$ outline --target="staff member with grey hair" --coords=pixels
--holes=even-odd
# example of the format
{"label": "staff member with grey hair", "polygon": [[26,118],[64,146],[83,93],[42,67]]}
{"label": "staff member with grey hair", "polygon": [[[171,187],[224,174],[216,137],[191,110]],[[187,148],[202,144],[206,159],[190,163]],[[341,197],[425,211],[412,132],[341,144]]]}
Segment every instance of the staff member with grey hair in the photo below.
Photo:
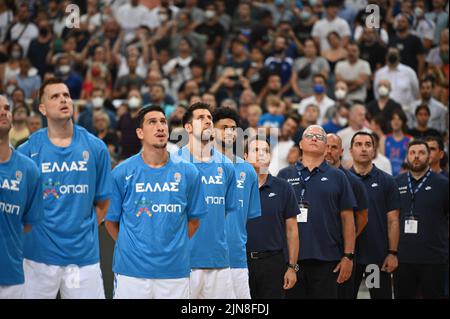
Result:
{"label": "staff member with grey hair", "polygon": [[338,298],[338,285],[349,279],[352,274],[355,239],[355,226],[352,208],[356,206],[355,198],[348,180],[343,172],[328,165],[325,159],[325,154],[327,138],[322,126],[312,125],[306,129],[300,142],[300,147],[303,152],[302,161],[280,171],[278,177],[286,180],[293,186],[296,193],[300,212],[297,216],[301,245],[299,260],[300,270],[296,287],[288,293],[288,298]]}

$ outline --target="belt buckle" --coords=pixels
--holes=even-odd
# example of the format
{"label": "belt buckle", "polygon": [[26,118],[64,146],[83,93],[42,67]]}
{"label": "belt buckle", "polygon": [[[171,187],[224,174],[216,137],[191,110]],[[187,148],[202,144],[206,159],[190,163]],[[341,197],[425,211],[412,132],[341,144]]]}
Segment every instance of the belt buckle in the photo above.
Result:
{"label": "belt buckle", "polygon": [[253,259],[258,259],[257,254],[259,253],[257,252],[250,252],[250,258]]}

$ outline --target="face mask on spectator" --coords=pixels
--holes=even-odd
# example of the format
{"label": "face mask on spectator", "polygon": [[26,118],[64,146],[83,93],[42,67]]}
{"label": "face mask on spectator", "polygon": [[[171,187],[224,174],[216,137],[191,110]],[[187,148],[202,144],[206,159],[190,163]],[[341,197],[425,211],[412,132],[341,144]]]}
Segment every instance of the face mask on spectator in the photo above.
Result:
{"label": "face mask on spectator", "polygon": [[311,13],[308,11],[302,11],[300,14],[301,19],[305,21],[309,20],[311,16]]}
{"label": "face mask on spectator", "polygon": [[159,14],[159,18],[160,22],[166,22],[168,19],[168,15],[164,13],[163,14]]}
{"label": "face mask on spectator", "polygon": [[398,54],[394,53],[389,53],[387,57],[388,63],[392,65],[396,64],[399,60],[399,58]]}
{"label": "face mask on spectator", "polygon": [[35,68],[31,68],[30,70],[29,68],[28,75],[30,77],[34,76],[38,74],[38,70]]}
{"label": "face mask on spectator", "polygon": [[341,100],[345,98],[346,97],[346,93],[348,93],[344,90],[342,89],[338,89],[336,90],[335,91],[335,97],[339,100]]}
{"label": "face mask on spectator", "polygon": [[48,28],[44,27],[39,29],[39,33],[42,37],[46,37],[49,33],[49,32]]}
{"label": "face mask on spectator", "polygon": [[390,91],[389,88],[383,85],[378,87],[378,92],[381,97],[385,97],[389,95]]}
{"label": "face mask on spectator", "polygon": [[135,109],[139,107],[141,103],[141,102],[140,98],[136,97],[132,97],[128,100],[128,104],[131,109]]}
{"label": "face mask on spectator", "polygon": [[215,11],[211,10],[207,10],[206,9],[205,14],[206,19],[210,19],[214,18],[215,14]]}
{"label": "face mask on spectator", "polygon": [[16,87],[15,85],[11,84],[12,85],[8,85],[6,88],[6,91],[7,95],[11,96]]}
{"label": "face mask on spectator", "polygon": [[346,126],[348,121],[347,118],[339,116],[338,117],[338,123],[341,127],[345,127]]}
{"label": "face mask on spectator", "polygon": [[321,84],[318,84],[314,85],[314,91],[316,94],[320,94],[324,93],[325,89],[324,86],[320,85]]}
{"label": "face mask on spectator", "polygon": [[61,65],[59,68],[59,72],[64,75],[68,74],[70,71],[70,66],[68,65]]}
{"label": "face mask on spectator", "polygon": [[94,108],[101,108],[103,106],[104,100],[102,97],[96,97],[92,99],[92,103]]}
{"label": "face mask on spectator", "polygon": [[417,18],[419,18],[423,17],[424,12],[422,8],[418,7],[417,7],[414,9],[414,13]]}
{"label": "face mask on spectator", "polygon": [[15,59],[19,59],[21,56],[21,52],[19,51],[12,51],[11,55],[13,59],[14,58]]}

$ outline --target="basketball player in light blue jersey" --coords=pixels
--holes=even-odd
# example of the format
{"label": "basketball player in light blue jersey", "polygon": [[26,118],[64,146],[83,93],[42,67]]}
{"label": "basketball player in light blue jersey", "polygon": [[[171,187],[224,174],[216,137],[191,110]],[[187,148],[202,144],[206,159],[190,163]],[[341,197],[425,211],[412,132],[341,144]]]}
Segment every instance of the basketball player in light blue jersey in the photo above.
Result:
{"label": "basketball player in light blue jersey", "polygon": [[228,214],[236,214],[239,210],[239,202],[237,197],[235,172],[232,162],[213,147],[213,137],[214,131],[211,113],[207,104],[199,102],[190,106],[183,118],[183,125],[189,136],[189,144],[177,152],[180,157],[191,162],[196,166],[200,173],[205,192],[205,200],[207,204],[208,214],[203,220],[197,232],[191,240],[191,260],[190,291],[192,299],[201,299],[234,298],[231,276],[229,253],[225,225],[225,219]]}
{"label": "basketball player in light blue jersey", "polygon": [[104,142],[85,130],[85,129],[73,124],[73,103],[67,86],[60,79],[50,79],[42,84],[39,93],[40,102],[39,110],[47,118],[48,127],[40,130],[31,135],[28,141],[18,149],[37,164],[41,173],[41,184],[43,188],[44,212],[44,219],[25,236],[24,243],[25,298],[56,298],[59,290],[62,298],[72,299],[85,298],[91,299],[104,298],[103,282],[99,262],[98,226],[106,214],[111,192],[111,170],[109,154]]}
{"label": "basketball player in light blue jersey", "polygon": [[10,106],[6,98],[0,94],[0,239],[0,299],[20,299],[24,297],[23,247],[23,232],[28,231],[43,218],[42,195],[42,189],[39,180],[39,172],[37,167],[30,159],[11,148],[9,141],[9,133],[12,126],[12,116]]}
{"label": "basketball player in light blue jersey", "polygon": [[199,173],[193,164],[183,161],[173,161],[167,150],[169,134],[168,126],[163,109],[158,106],[150,106],[142,109],[137,116],[138,127],[136,133],[142,144],[142,151],[128,159],[115,168],[113,172],[113,194],[105,224],[112,237],[116,240],[113,265],[115,276],[115,285],[114,298],[153,299],[189,299],[189,285],[190,263],[189,239],[199,227],[200,221],[207,213],[207,209]]}
{"label": "basketball player in light blue jersey", "polygon": [[246,162],[235,153],[238,149],[237,144],[242,141],[236,141],[238,135],[237,131],[239,123],[239,116],[237,112],[230,108],[224,107],[216,109],[213,113],[213,118],[215,130],[215,141],[216,149],[229,158],[233,163],[235,171],[240,209],[239,213],[229,215],[226,220],[226,232],[229,249],[230,259],[230,264],[234,293],[236,298],[241,299],[250,299],[249,276],[248,271],[246,251],[247,235],[246,225],[248,219],[259,217],[261,214],[260,199],[257,175],[252,165]]}

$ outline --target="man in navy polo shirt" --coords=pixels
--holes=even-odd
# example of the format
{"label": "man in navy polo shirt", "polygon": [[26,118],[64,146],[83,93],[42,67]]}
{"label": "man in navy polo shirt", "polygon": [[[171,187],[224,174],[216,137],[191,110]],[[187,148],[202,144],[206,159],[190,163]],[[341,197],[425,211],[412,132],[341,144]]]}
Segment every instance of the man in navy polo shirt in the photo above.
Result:
{"label": "man in navy polo shirt", "polygon": [[441,174],[448,178],[449,176],[448,172],[447,171],[442,169],[440,165],[440,163],[445,154],[444,147],[444,143],[442,139],[442,138],[435,136],[428,136],[426,139],[426,143],[428,144],[430,152],[430,167],[433,171],[433,172]]}
{"label": "man in navy polo shirt", "polygon": [[[341,162],[343,151],[341,138],[338,135],[329,133],[331,134],[327,134],[327,149],[325,158],[328,164],[333,167],[343,171],[345,174],[350,184],[356,200],[356,206],[354,209],[356,232],[356,238],[359,236],[366,225],[368,221],[368,196],[364,185],[358,177],[342,167]],[[353,299],[354,295],[354,267],[353,269],[352,276],[345,282],[339,285],[338,286],[338,293],[339,299]]]}
{"label": "man in navy polo shirt", "polygon": [[419,294],[424,298],[444,298],[444,280],[447,269],[449,247],[448,243],[449,187],[448,179],[441,175],[432,171],[429,165],[430,150],[426,142],[421,140],[413,140],[408,147],[407,160],[409,171],[396,177],[401,199],[400,220],[399,266],[394,275],[395,298],[404,299],[413,299]]}
{"label": "man in navy polo shirt", "polygon": [[293,290],[288,292],[288,298],[338,298],[338,285],[349,279],[352,274],[355,238],[355,227],[353,209],[356,205],[355,198],[345,174],[341,171],[329,166],[325,160],[326,140],[326,134],[322,127],[317,125],[311,125],[304,131],[300,146],[303,152],[302,161],[280,171],[278,177],[285,179],[293,186],[296,193],[300,213],[297,217],[301,246],[299,261],[300,268],[297,285]]}
{"label": "man in navy polo shirt", "polygon": [[[261,204],[261,216],[247,221],[247,231],[248,235],[247,246],[250,291],[252,299],[285,299],[285,290],[291,289],[296,284],[298,267],[297,261],[299,246],[299,240],[296,219],[299,210],[292,187],[286,182],[269,174],[268,169],[270,162],[270,144],[265,138],[256,136],[248,140],[245,152],[245,159],[252,164],[257,173]],[[288,254],[288,265],[286,261],[283,251],[287,246]]]}
{"label": "man in navy polo shirt", "polygon": [[[368,223],[358,239],[356,251],[357,260],[355,272],[355,299],[364,274],[369,275],[375,268],[379,275],[374,274],[374,286],[369,288],[371,299],[392,299],[392,288],[391,273],[398,267],[397,253],[399,234],[399,216],[400,198],[394,178],[376,167],[371,161],[375,151],[373,135],[366,132],[358,132],[352,137],[350,151],[354,164],[351,171],[360,177],[366,188],[369,198]],[[373,267],[367,268],[368,264]]]}

